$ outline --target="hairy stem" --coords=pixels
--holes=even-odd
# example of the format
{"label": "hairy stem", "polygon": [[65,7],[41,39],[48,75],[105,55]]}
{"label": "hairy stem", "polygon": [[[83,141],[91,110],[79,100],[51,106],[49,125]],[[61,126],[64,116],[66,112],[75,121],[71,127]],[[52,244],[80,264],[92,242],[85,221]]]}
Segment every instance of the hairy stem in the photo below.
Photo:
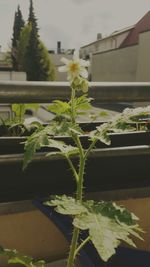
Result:
{"label": "hairy stem", "polygon": [[75,255],[76,257],[79,252],[86,244],[87,243],[90,241],[91,237],[89,236],[84,240],[82,242],[77,248],[75,252]]}
{"label": "hairy stem", "polygon": [[69,255],[67,263],[67,267],[73,267],[74,265],[75,258],[75,254],[78,242],[79,233],[79,229],[75,227],[74,226],[72,240],[71,242]]}
{"label": "hairy stem", "polygon": [[97,141],[97,139],[94,139],[94,142],[93,140],[89,147],[85,153],[85,158],[86,160],[88,156],[91,151],[95,145]]}
{"label": "hairy stem", "polygon": [[[76,199],[82,203],[83,195],[83,183],[85,164],[86,159],[85,155],[84,150],[81,143],[79,136],[75,133],[73,133],[72,136],[73,139],[76,144],[76,145],[79,150],[79,168],[78,175],[75,168],[70,159],[69,160],[67,159],[70,166],[72,170],[74,176],[77,182]],[[76,256],[79,250],[80,245],[77,249],[79,236],[80,230],[76,227],[74,226],[73,230],[73,234],[71,243],[69,255],[67,263],[67,267],[73,267],[75,262]],[[75,91],[72,87],[71,102],[71,117],[72,123],[76,123],[75,109],[74,105],[75,95]]]}
{"label": "hairy stem", "polygon": [[[83,180],[85,164],[84,154],[84,150],[83,149],[79,138],[78,135],[75,134],[74,137],[74,141],[75,141],[77,146],[79,150],[79,167],[78,180],[77,184],[76,199],[81,201],[82,203],[83,187]],[[67,263],[67,267],[73,267],[74,265],[75,260],[76,256],[76,250],[77,250],[79,234],[80,232],[78,228],[74,227],[73,232],[73,234],[70,249],[69,255]],[[72,169],[72,170],[74,174],[74,169]],[[69,166],[72,168],[72,165]]]}
{"label": "hairy stem", "polygon": [[73,125],[75,122],[75,116],[76,118],[75,113],[74,101],[75,99],[75,89],[71,88],[72,92],[71,90],[71,120]]}
{"label": "hairy stem", "polygon": [[75,168],[70,158],[68,157],[66,157],[66,158],[71,169],[76,181],[77,184],[79,180],[79,177]]}

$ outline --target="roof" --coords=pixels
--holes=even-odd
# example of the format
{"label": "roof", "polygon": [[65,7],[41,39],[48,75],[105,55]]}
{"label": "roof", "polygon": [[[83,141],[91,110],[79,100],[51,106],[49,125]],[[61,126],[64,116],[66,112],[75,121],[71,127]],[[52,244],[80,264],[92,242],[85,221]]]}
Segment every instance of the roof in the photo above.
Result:
{"label": "roof", "polygon": [[134,25],[128,27],[118,30],[117,30],[113,32],[108,36],[104,38],[100,39],[97,40],[88,44],[81,47],[82,48],[83,48],[96,43],[99,42],[104,41],[102,40],[109,39],[110,38],[121,34],[134,28],[136,26]]}
{"label": "roof", "polygon": [[121,48],[131,45],[134,45],[138,43],[139,38],[139,34],[142,32],[150,30],[150,11],[148,11],[137,23],[133,29],[132,28],[129,34],[123,42],[120,47]]}
{"label": "roof", "polygon": [[89,46],[98,42],[100,42],[104,40],[121,34],[125,32],[129,31],[129,32],[127,36],[120,46],[120,48],[122,48],[128,46],[137,44],[139,39],[139,34],[142,32],[149,31],[150,29],[150,11],[148,11],[136,24],[122,29],[117,31],[114,31],[113,33],[106,37],[95,41],[81,47],[82,48],[88,47]]}
{"label": "roof", "polygon": [[123,33],[132,29],[136,26],[134,25],[130,26],[129,26],[120,30],[116,31],[113,32],[109,37],[120,34],[121,33]]}

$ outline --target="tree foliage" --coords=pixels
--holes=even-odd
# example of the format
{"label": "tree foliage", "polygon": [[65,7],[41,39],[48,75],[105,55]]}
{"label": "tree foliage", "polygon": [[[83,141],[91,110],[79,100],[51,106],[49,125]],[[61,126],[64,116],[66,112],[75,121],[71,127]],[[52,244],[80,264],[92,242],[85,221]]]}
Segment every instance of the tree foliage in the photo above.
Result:
{"label": "tree foliage", "polygon": [[38,36],[38,29],[39,31],[37,23],[37,19],[34,12],[33,2],[34,1],[30,0],[29,13],[28,19],[28,23],[32,25],[32,30],[36,32]]}
{"label": "tree foliage", "polygon": [[26,71],[26,64],[27,66],[26,59],[27,48],[29,41],[32,28],[31,24],[26,24],[23,28],[20,34],[20,36],[18,42],[17,48],[18,58],[18,67],[19,71]]}
{"label": "tree foliage", "polygon": [[19,41],[21,31],[24,26],[25,23],[24,22],[20,8],[19,4],[17,10],[15,13],[14,23],[13,28],[12,47],[12,49],[11,53],[13,68],[14,70],[18,70],[18,55],[17,51],[18,39]]}
{"label": "tree foliage", "polygon": [[31,0],[30,1],[30,6],[29,11],[28,24],[32,26],[29,39],[28,44],[26,48],[26,65],[25,70],[27,74],[27,80],[32,81],[45,81],[54,80],[55,76],[55,71],[50,59],[47,49],[39,38],[37,20],[35,16],[33,5],[33,1]]}
{"label": "tree foliage", "polygon": [[48,51],[43,43],[39,38],[38,28],[37,21],[34,11],[33,5],[33,1],[31,0],[30,1],[29,14],[28,18],[28,22],[24,27],[24,23],[19,5],[18,7],[18,11],[15,13],[14,30],[12,42],[12,58],[14,70],[19,71],[25,71],[27,75],[27,80],[32,81],[49,81],[55,79],[55,70],[49,56]]}
{"label": "tree foliage", "polygon": [[43,42],[39,40],[38,50],[39,56],[39,81],[51,81],[55,80],[55,71],[54,66],[51,61],[50,58],[48,51]]}

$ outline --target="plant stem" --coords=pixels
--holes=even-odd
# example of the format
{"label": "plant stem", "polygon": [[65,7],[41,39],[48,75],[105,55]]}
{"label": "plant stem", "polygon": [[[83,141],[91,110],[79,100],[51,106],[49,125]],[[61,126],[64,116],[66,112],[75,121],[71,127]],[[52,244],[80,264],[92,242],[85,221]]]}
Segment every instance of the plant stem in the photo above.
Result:
{"label": "plant stem", "polygon": [[76,180],[76,183],[78,183],[79,179],[79,177],[73,164],[70,158],[67,156],[66,158],[72,171],[74,176]]}
{"label": "plant stem", "polygon": [[75,227],[74,226],[72,239],[71,243],[69,255],[67,263],[67,267],[73,267],[74,265],[75,258],[75,254],[77,246],[79,234],[79,229]]}
{"label": "plant stem", "polygon": [[[82,204],[83,186],[83,180],[85,164],[84,150],[83,149],[79,138],[78,135],[75,134],[74,137],[74,139],[79,150],[79,170],[78,177],[79,179],[77,183],[76,200],[79,200]],[[79,234],[80,232],[78,228],[74,227],[73,232],[73,234],[70,249],[69,255],[67,263],[67,267],[72,267],[74,266],[74,262],[76,257],[76,253],[78,242]],[[71,168],[71,165],[70,166]]]}
{"label": "plant stem", "polygon": [[85,244],[89,242],[91,238],[89,235],[84,241],[83,239],[83,241],[78,247],[75,252],[75,256],[77,256],[77,255],[82,248],[83,248]]}
{"label": "plant stem", "polygon": [[[76,144],[78,149],[79,149],[79,168],[78,175],[75,168],[70,159],[67,159],[70,166],[72,170],[74,176],[77,182],[76,199],[82,203],[83,195],[83,181],[85,165],[86,159],[83,147],[82,146],[79,136],[75,133],[73,133],[72,137]],[[74,226],[73,230],[73,234],[70,248],[69,255],[67,262],[67,267],[73,267],[74,265],[75,259],[77,254],[80,249],[80,245],[77,249],[78,244],[78,240],[80,231],[77,227]],[[72,87],[71,102],[71,120],[73,124],[76,123],[74,102],[75,98],[75,91]],[[83,242],[82,247],[84,244]]]}
{"label": "plant stem", "polygon": [[85,153],[85,158],[86,160],[88,156],[92,149],[95,145],[97,141],[97,139],[95,139],[91,144]]}
{"label": "plant stem", "polygon": [[75,111],[74,107],[75,93],[75,89],[71,88],[71,120],[73,125],[75,122]]}

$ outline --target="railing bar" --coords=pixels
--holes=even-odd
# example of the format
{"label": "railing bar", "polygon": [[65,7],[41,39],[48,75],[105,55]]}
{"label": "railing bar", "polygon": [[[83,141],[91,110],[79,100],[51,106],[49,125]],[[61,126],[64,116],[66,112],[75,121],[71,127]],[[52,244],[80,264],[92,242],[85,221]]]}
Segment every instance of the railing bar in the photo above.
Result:
{"label": "railing bar", "polygon": [[[41,103],[48,103],[56,99],[64,100],[68,100],[70,96],[70,88],[68,82],[24,82],[4,81],[0,81],[0,103],[32,103],[36,102]],[[89,92],[89,96],[93,98],[95,102],[109,103],[112,102],[139,102],[150,101],[150,82],[92,82],[88,85],[90,86]]]}

